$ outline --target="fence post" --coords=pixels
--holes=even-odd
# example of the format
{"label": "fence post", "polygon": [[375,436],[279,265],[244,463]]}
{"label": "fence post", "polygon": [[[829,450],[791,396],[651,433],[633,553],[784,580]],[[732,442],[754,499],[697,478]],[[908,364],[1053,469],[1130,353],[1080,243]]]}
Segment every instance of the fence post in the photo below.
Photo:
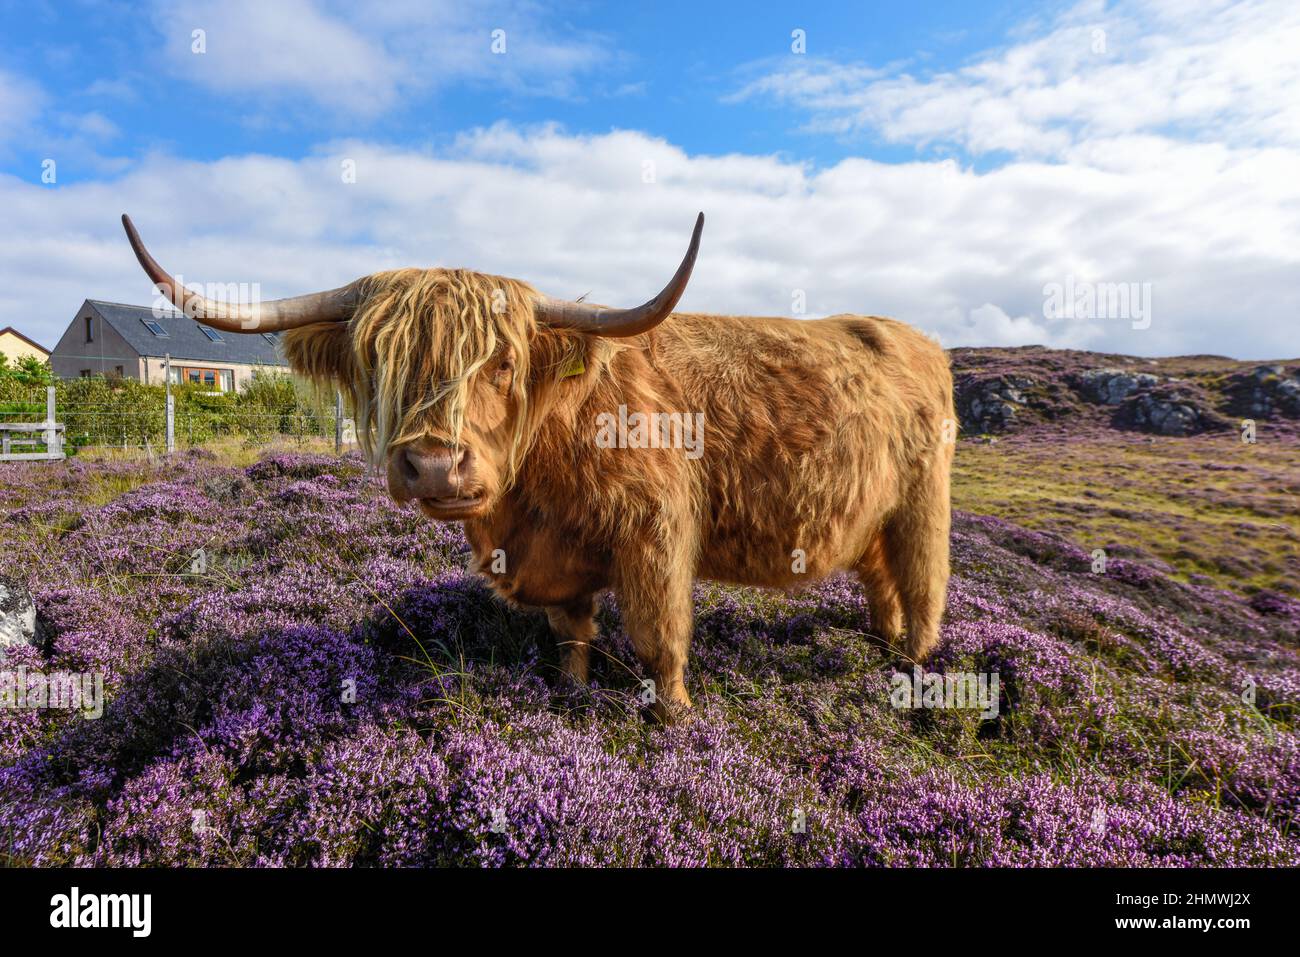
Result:
{"label": "fence post", "polygon": [[343,404],[341,391],[336,389],[335,404],[335,444],[336,454],[342,454],[343,438]]}
{"label": "fence post", "polygon": [[171,369],[170,354],[166,353],[164,359],[165,405],[165,449],[167,453],[175,452],[175,414],[174,397],[171,392]]}
{"label": "fence post", "polygon": [[50,385],[47,389],[47,403],[45,427],[45,442],[47,454],[53,455],[61,452],[57,432],[55,428],[56,418],[56,388]]}

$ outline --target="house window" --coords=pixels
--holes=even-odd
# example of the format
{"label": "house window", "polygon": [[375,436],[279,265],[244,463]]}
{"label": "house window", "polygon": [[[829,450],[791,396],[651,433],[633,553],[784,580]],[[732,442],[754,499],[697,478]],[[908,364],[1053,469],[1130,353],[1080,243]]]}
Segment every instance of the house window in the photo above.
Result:
{"label": "house window", "polygon": [[212,342],[225,342],[219,331],[208,326],[200,325],[199,328]]}
{"label": "house window", "polygon": [[93,332],[93,317],[87,316],[85,319],[85,341],[89,343],[94,341]]}
{"label": "house window", "polygon": [[92,375],[92,369],[82,369],[79,374],[81,378],[90,378]]}
{"label": "house window", "polygon": [[124,366],[120,365],[115,366],[116,375],[119,377],[125,377],[125,371]]}
{"label": "house window", "polygon": [[159,323],[152,319],[143,319],[142,317],[141,321],[151,333],[157,337],[167,338],[169,335],[166,331]]}
{"label": "house window", "polygon": [[277,334],[272,332],[267,332],[261,334],[266,341],[273,345],[277,344]]}
{"label": "house window", "polygon": [[185,367],[179,368],[173,367],[173,380],[201,386],[211,391],[230,392],[233,387],[233,371],[228,369],[217,369],[205,367]]}

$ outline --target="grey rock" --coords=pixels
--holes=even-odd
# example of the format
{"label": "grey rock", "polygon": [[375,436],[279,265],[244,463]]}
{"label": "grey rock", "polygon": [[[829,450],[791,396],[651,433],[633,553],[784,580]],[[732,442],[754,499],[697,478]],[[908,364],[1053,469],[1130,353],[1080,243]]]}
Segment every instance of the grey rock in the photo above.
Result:
{"label": "grey rock", "polygon": [[968,433],[981,434],[1008,431],[1017,414],[1028,402],[1025,392],[1037,383],[1030,376],[1006,375],[983,379],[970,376],[963,377],[956,383],[956,406],[963,430]]}
{"label": "grey rock", "polygon": [[1300,377],[1282,380],[1276,387],[1278,404],[1284,413],[1292,417],[1300,416]]}
{"label": "grey rock", "polygon": [[1080,383],[1083,394],[1091,401],[1109,405],[1119,405],[1131,395],[1144,389],[1148,389],[1160,382],[1159,377],[1149,373],[1134,373],[1112,368],[1088,370],[1081,376]]}
{"label": "grey rock", "polygon": [[1142,393],[1134,398],[1126,411],[1133,426],[1141,430],[1169,436],[1188,436],[1205,431],[1210,424],[1202,411],[1191,398],[1174,395],[1162,396]]}
{"label": "grey rock", "polygon": [[1267,419],[1279,416],[1290,418],[1300,418],[1300,371],[1287,369],[1284,365],[1261,365],[1251,370],[1238,373],[1231,377],[1225,391],[1230,399],[1230,410],[1235,414],[1252,418]]}
{"label": "grey rock", "polygon": [[12,578],[0,576],[0,653],[4,648],[24,644],[34,645],[38,643],[36,612],[35,604],[26,587]]}

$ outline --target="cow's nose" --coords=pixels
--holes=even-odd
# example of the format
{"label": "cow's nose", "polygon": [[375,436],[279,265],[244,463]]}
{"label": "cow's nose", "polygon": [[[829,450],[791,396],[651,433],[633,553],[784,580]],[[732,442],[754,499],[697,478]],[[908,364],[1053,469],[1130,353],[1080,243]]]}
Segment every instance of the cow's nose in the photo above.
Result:
{"label": "cow's nose", "polygon": [[461,497],[468,489],[472,472],[473,455],[468,447],[455,448],[443,446],[431,449],[406,448],[401,455],[399,463],[400,474],[411,497],[426,499],[451,499]]}

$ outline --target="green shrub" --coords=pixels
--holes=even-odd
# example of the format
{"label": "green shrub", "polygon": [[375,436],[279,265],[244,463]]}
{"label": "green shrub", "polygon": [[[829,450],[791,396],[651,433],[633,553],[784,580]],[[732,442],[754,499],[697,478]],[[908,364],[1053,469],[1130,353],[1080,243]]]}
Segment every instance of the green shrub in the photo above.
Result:
{"label": "green shrub", "polygon": [[[199,384],[173,384],[176,439],[179,445],[199,445],[216,438],[244,437],[264,442],[275,435],[326,436],[333,434],[333,406],[308,383],[286,374],[257,371],[247,385],[237,393],[214,394]],[[142,446],[147,442],[160,449],[165,443],[165,387],[116,376],[55,380],[57,418],[63,424],[69,453],[86,446]],[[0,376],[0,421],[34,421],[43,418],[46,405],[45,386],[19,380],[12,376]]]}
{"label": "green shrub", "polygon": [[33,356],[23,356],[12,362],[5,354],[0,353],[0,385],[8,381],[22,387],[49,386],[54,380],[48,361],[38,359]]}

